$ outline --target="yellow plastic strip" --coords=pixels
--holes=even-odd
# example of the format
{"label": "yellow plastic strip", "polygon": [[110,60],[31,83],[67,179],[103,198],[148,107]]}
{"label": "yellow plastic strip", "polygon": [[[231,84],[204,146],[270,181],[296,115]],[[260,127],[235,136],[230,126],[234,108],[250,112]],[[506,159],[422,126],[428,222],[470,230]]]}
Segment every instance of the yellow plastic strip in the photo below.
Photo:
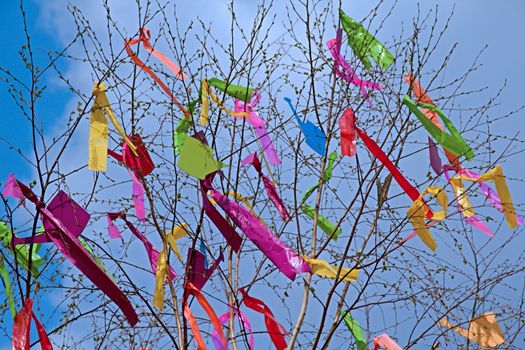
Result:
{"label": "yellow plastic strip", "polygon": [[108,128],[108,123],[104,113],[106,114],[124,140],[129,146],[132,152],[137,155],[136,147],[127,136],[114,114],[111,108],[105,92],[107,89],[105,84],[95,82],[93,91],[92,92],[95,97],[94,105],[91,110],[90,117],[89,153],[88,166],[89,170],[104,171],[107,169]]}
{"label": "yellow plastic strip", "polygon": [[[238,118],[246,118],[248,121],[251,118],[249,112],[235,112],[227,108],[223,105],[218,97],[214,94],[209,85],[207,79],[202,79],[202,102],[203,106],[201,110],[200,123],[203,124],[208,124],[208,95],[212,100],[219,108],[227,113],[232,116]],[[204,108],[207,114],[203,115],[203,112]]]}
{"label": "yellow plastic strip", "polygon": [[501,165],[497,165],[495,168],[481,175],[477,178],[474,178],[461,173],[461,172],[453,177],[450,182],[453,187],[458,203],[461,207],[465,216],[468,217],[475,215],[473,208],[465,192],[465,188],[463,184],[462,180],[474,182],[480,182],[493,181],[495,185],[497,193],[500,199],[501,205],[507,222],[510,228],[514,228],[518,226],[518,222],[512,200]]}
{"label": "yellow plastic strip", "polygon": [[168,274],[169,267],[167,263],[167,254],[166,252],[167,248],[165,243],[164,246],[158,257],[157,263],[157,267],[155,283],[155,287],[153,301],[154,306],[159,310],[162,310],[164,302],[165,294],[164,284],[165,284],[166,277]]}
{"label": "yellow plastic strip", "polygon": [[[308,264],[310,267],[312,275],[313,274],[332,279],[336,279],[338,268],[329,264],[327,261],[318,259],[308,258],[307,256],[303,256],[303,258]],[[352,282],[357,280],[359,271],[358,269],[341,268],[339,275],[339,279],[348,282]]]}
{"label": "yellow plastic strip", "polygon": [[437,249],[437,244],[425,223],[426,214],[428,211],[428,207],[423,200],[423,196],[426,194],[431,194],[436,197],[436,199],[442,208],[442,210],[433,213],[431,219],[438,221],[442,220],[445,218],[449,202],[446,192],[440,187],[428,187],[422,192],[420,196],[410,207],[407,211],[407,216],[417,234],[425,244],[433,251]]}

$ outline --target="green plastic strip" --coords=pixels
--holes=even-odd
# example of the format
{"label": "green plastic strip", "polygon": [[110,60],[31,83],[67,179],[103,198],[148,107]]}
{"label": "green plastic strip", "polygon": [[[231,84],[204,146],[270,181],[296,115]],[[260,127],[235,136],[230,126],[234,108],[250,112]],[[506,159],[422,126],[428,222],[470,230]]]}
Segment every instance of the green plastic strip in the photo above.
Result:
{"label": "green plastic strip", "polygon": [[348,44],[367,69],[371,69],[372,65],[367,56],[370,56],[384,71],[394,62],[394,57],[379,40],[378,40],[359,23],[347,15],[340,9],[340,16],[342,24],[342,27],[347,34],[348,38]]}
{"label": "green plastic strip", "polygon": [[250,102],[254,89],[247,87],[237,85],[229,84],[226,89],[226,82],[216,78],[208,78],[208,84],[224,92],[230,96],[240,100],[242,100],[246,103]]}
{"label": "green plastic strip", "polygon": [[357,320],[356,320],[351,316],[349,312],[347,312],[344,318],[344,321],[346,325],[352,334],[356,341],[358,350],[368,350],[367,347],[367,343],[366,339],[363,334],[362,330]]}
{"label": "green plastic strip", "polygon": [[[418,118],[425,128],[436,141],[446,149],[458,156],[464,155],[469,160],[474,157],[474,153],[471,148],[458,131],[453,124],[439,108],[433,105],[425,104],[418,104],[405,95],[403,99],[403,102],[416,117]],[[434,111],[439,115],[446,127],[450,132],[450,134],[443,131],[424,115],[423,112],[418,109],[419,107]]]}

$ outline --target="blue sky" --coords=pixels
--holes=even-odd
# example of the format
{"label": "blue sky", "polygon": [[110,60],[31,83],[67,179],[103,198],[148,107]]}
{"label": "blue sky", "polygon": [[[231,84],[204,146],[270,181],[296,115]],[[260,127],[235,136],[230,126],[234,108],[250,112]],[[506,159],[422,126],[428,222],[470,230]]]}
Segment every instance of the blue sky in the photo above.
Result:
{"label": "blue sky", "polygon": [[[465,100],[474,105],[481,105],[507,81],[507,87],[500,99],[500,105],[491,111],[496,115],[502,115],[523,105],[525,101],[522,85],[525,77],[522,60],[524,52],[522,43],[525,32],[525,23],[522,18],[525,11],[525,2],[518,0],[499,2],[484,0],[463,0],[457,1],[439,1],[440,12],[446,16],[455,5],[455,15],[444,42],[459,43],[458,49],[442,79],[449,81],[466,69],[480,50],[487,44],[487,49],[481,57],[482,68],[467,83],[465,88],[489,87],[487,92]],[[62,48],[71,38],[71,21],[62,0],[28,1],[26,5],[27,17],[36,59],[46,61],[47,51]],[[25,43],[17,1],[8,1],[3,4],[0,25],[3,42],[3,51],[0,57],[0,65],[18,76],[28,77],[17,53]],[[46,98],[40,102],[37,112],[43,123],[45,132],[51,135],[61,126],[74,105],[74,98],[53,74],[46,74]],[[12,143],[32,160],[29,125],[7,93],[7,86],[4,82],[0,88],[0,118],[3,126],[0,130],[0,137]],[[208,2],[180,1],[181,19],[197,15],[195,8],[199,8],[198,16],[218,27],[228,18],[223,1]],[[0,172],[0,182],[11,172],[28,182],[34,176],[32,169],[4,142],[0,140],[0,153],[4,162]],[[379,36],[388,42],[390,31],[396,33],[403,27],[408,30],[410,26],[410,18],[415,14],[415,1],[401,1]],[[58,62],[72,80],[89,90],[93,81],[81,64]],[[501,134],[512,135],[524,132],[523,111],[515,116],[498,124],[497,129]],[[126,1],[112,1],[117,20],[131,33],[135,31],[133,17],[128,15]],[[376,2],[344,1],[343,6],[354,18],[359,19],[366,15]],[[517,154],[504,168],[508,178],[523,179],[521,165],[525,160],[524,154]],[[100,25],[96,18],[102,11],[99,0],[85,2],[75,1],[93,21],[94,26]],[[86,154],[85,131],[74,145],[66,160],[78,160]],[[515,203],[524,203],[525,185],[519,181],[509,181]],[[249,1],[238,1],[238,8],[245,24],[249,24],[253,8]],[[447,52],[447,46],[438,51],[438,62]],[[433,5],[431,1],[423,1],[423,9]],[[280,110],[287,110],[284,104]]]}

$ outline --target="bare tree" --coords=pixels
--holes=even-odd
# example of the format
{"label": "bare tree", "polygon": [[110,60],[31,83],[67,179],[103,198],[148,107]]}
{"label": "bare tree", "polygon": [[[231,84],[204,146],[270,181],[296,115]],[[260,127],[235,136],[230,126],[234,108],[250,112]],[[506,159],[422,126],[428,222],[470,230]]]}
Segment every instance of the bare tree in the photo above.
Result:
{"label": "bare tree", "polygon": [[[250,318],[257,349],[273,347],[262,315],[247,308],[241,289],[266,303],[287,331],[287,348],[314,349],[354,348],[357,343],[343,321],[348,314],[358,321],[370,345],[374,337],[386,332],[405,349],[477,348],[481,345],[452,331],[452,325],[467,328],[471,319],[493,310],[507,340],[499,348],[518,349],[523,348],[524,291],[523,246],[519,242],[520,229],[509,230],[504,216],[484,198],[475,183],[466,183],[465,192],[477,213],[497,235],[490,240],[466,222],[456,207],[458,200],[443,173],[433,174],[428,164],[427,132],[403,103],[403,95],[412,95],[413,80],[406,84],[404,76],[412,71],[436,104],[452,120],[477,156],[467,167],[483,174],[498,165],[513,166],[511,157],[522,150],[517,135],[499,135],[494,127],[501,120],[514,117],[521,108],[500,116],[491,115],[503,88],[481,106],[467,106],[468,99],[486,89],[465,89],[468,78],[478,73],[483,52],[472,58],[472,64],[460,77],[444,78],[456,48],[443,39],[454,13],[443,18],[437,7],[424,13],[418,6],[410,27],[394,35],[383,30],[398,5],[379,1],[367,17],[357,19],[391,51],[396,61],[389,69],[366,69],[344,39],[341,53],[360,76],[383,86],[369,92],[370,105],[357,88],[337,76],[327,43],[341,26],[339,10],[349,13],[349,5],[334,1],[294,1],[284,4],[261,0],[252,19],[238,17],[239,2],[227,3],[229,26],[220,28],[199,18],[184,19],[175,1],[137,1],[128,10],[136,26],[131,30],[121,25],[107,0],[100,6],[100,16],[105,16],[105,30],[94,28],[80,6],[67,5],[76,27],[70,43],[59,52],[49,52],[46,62],[35,62],[30,28],[25,26],[26,41],[20,53],[29,74],[20,77],[0,67],[5,86],[20,109],[20,125],[32,131],[32,155],[20,153],[20,161],[31,167],[35,178],[29,184],[41,202],[47,203],[62,189],[92,215],[81,237],[129,300],[139,316],[139,323],[131,328],[121,311],[50,243],[39,249],[44,264],[31,274],[33,259],[24,271],[8,239],[1,251],[14,288],[16,310],[21,309],[24,299],[31,297],[56,348],[136,349],[193,348],[197,346],[184,306],[191,308],[206,344],[212,345],[213,324],[186,288],[192,267],[185,255],[187,249],[201,250],[211,266],[222,252],[225,257],[201,291],[217,314],[230,312],[230,318],[223,328],[232,349],[249,348],[250,332],[232,310],[239,309]],[[224,211],[219,211],[244,239],[237,253],[224,238],[204,210],[202,184],[178,166],[181,156],[176,137],[186,113],[190,116],[188,136],[202,132],[216,159],[226,164],[212,182],[215,189],[254,213],[272,233],[301,256],[324,260],[336,268],[336,280],[304,272],[293,281],[285,277]],[[106,172],[93,172],[87,168],[87,133],[95,96],[84,87],[104,83],[110,106],[128,136],[140,134],[155,165],[155,171],[139,179],[145,191],[146,217],[144,222],[135,217],[131,192],[132,182],[123,165],[109,157]],[[341,157],[339,119],[348,106],[354,110],[358,126],[375,141],[414,187],[441,186],[451,199],[446,218],[429,228],[438,241],[438,252],[431,251],[417,239],[402,241],[414,231],[406,214],[413,201],[406,197],[383,163],[359,141],[355,158]],[[262,116],[282,164],[270,164],[249,119],[230,116],[222,107],[233,109],[235,99],[219,89],[212,88],[220,101],[209,105],[209,125],[197,122],[202,107],[202,79],[216,77],[227,85],[249,86],[262,95],[255,109]],[[153,305],[155,280],[141,242],[121,225],[122,239],[110,240],[107,233],[106,213],[122,211],[159,251],[166,247],[168,263],[179,275],[167,281],[164,307],[160,310]],[[44,78],[55,74],[69,88],[76,101],[62,127],[51,136],[38,115],[39,105],[47,103]],[[3,222],[16,237],[35,237],[40,231],[41,207],[4,199]],[[151,30],[150,44],[179,65],[188,77],[180,80],[142,45],[133,46],[134,53],[167,86],[168,95],[152,76],[129,58],[124,43],[139,37],[146,26]],[[284,221],[268,196],[261,176],[240,162],[251,152],[258,152],[264,173],[276,187],[292,219]],[[327,137],[322,157],[310,149],[284,97],[289,98],[300,119],[319,126]],[[177,242],[184,256],[181,262],[168,247],[167,233],[187,222],[188,235]],[[80,65],[89,81],[81,88],[61,69],[60,61]],[[110,123],[109,149],[119,154],[124,140]],[[344,268],[360,271],[354,283],[342,279]],[[6,322],[1,325],[5,340],[10,339],[12,323]],[[333,225],[331,234],[323,233],[321,221],[325,219]],[[51,307],[38,303],[51,297],[60,301]],[[305,201],[302,196],[313,184],[319,184]],[[27,245],[29,257],[40,248],[32,243]],[[438,326],[444,316],[451,322],[448,328]],[[25,25],[27,16],[21,1],[20,16]],[[439,204],[429,199],[428,205],[436,212]],[[311,218],[305,214],[304,205],[312,207]],[[448,54],[439,60],[435,57],[446,50]],[[339,154],[330,164],[331,152]],[[1,308],[8,314],[8,301]],[[325,174],[333,166],[332,177]]]}

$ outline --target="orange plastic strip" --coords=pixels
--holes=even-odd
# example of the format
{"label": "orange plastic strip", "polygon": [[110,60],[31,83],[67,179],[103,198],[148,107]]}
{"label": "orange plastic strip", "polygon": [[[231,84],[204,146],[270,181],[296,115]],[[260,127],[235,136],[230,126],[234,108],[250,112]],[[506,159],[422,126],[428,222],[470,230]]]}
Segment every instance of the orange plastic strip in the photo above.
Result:
{"label": "orange plastic strip", "polygon": [[165,55],[158,51],[153,49],[149,41],[150,37],[150,30],[144,27],[140,31],[140,35],[138,39],[126,40],[125,43],[125,47],[126,51],[133,62],[152,77],[183,113],[187,119],[191,119],[191,115],[186,109],[178,100],[171,91],[153,71],[131,50],[131,46],[136,45],[142,42],[145,49],[160,60],[162,62],[174,73],[176,78],[181,79],[185,79],[186,74],[181,72],[180,68],[171,62]]}

